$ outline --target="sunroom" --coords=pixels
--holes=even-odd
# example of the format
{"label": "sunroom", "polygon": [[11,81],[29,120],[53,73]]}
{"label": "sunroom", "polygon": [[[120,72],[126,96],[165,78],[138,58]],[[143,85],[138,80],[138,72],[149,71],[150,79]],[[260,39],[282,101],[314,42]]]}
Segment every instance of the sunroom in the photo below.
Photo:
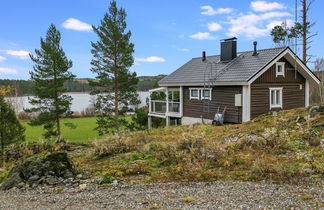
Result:
{"label": "sunroom", "polygon": [[182,105],[183,91],[182,87],[171,88],[167,87],[162,87],[158,88],[149,90],[150,94],[149,101],[149,127],[150,125],[150,117],[155,117],[166,118],[166,124],[169,125],[170,123],[170,118],[181,118],[182,116]]}

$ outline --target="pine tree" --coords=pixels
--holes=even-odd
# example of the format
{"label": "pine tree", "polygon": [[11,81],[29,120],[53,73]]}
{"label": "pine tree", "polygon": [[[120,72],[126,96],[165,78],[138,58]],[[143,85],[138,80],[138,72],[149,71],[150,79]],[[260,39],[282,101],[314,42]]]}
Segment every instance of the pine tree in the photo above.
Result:
{"label": "pine tree", "polygon": [[126,12],[123,8],[117,9],[116,1],[112,1],[108,11],[104,16],[99,26],[93,26],[93,30],[97,35],[99,40],[91,43],[93,49],[91,51],[93,58],[91,62],[92,67],[91,71],[97,75],[96,78],[99,82],[89,82],[93,86],[97,86],[96,90],[91,93],[97,94],[97,98],[95,107],[97,112],[99,115],[97,121],[97,129],[100,135],[113,132],[117,134],[120,130],[121,126],[127,126],[128,122],[122,117],[127,109],[129,105],[139,104],[137,90],[138,79],[135,72],[130,72],[129,68],[133,65],[134,61],[133,56],[134,48],[134,44],[130,42],[131,33],[130,31],[126,32],[127,25],[125,20],[126,18]]}
{"label": "pine tree", "polygon": [[72,66],[72,61],[67,58],[60,44],[61,34],[52,23],[48,30],[45,39],[41,38],[40,42],[41,46],[41,49],[35,49],[35,55],[30,54],[30,58],[35,64],[33,67],[34,71],[30,72],[31,78],[34,82],[34,90],[35,98],[30,98],[28,102],[36,107],[25,111],[31,112],[35,112],[39,115],[35,120],[31,121],[31,125],[44,125],[45,132],[44,135],[47,139],[55,135],[60,142],[61,138],[61,129],[60,118],[63,116],[70,116],[72,113],[70,109],[72,98],[73,97],[63,94],[67,90],[62,86],[65,82],[73,79],[75,75],[68,71]]}
{"label": "pine tree", "polygon": [[0,95],[0,131],[1,161],[1,165],[3,164],[4,156],[4,152],[5,146],[9,145],[16,142],[23,141],[25,137],[24,138],[24,133],[25,129],[20,123],[16,116],[16,115],[12,107],[7,103],[6,102],[3,95]]}
{"label": "pine tree", "polygon": [[292,44],[292,39],[294,38],[301,39],[302,43],[302,61],[306,64],[313,56],[307,53],[311,46],[310,45],[312,42],[312,38],[317,35],[317,33],[313,34],[311,34],[311,29],[315,24],[316,23],[311,23],[308,19],[308,17],[311,5],[314,3],[314,0],[310,0],[307,4],[307,0],[300,0],[301,4],[302,4],[301,11],[301,20],[300,22],[296,22],[295,25],[290,28],[286,27],[284,23],[280,26],[276,26],[271,30],[270,35],[271,35],[274,42],[275,43],[280,46],[291,46]]}

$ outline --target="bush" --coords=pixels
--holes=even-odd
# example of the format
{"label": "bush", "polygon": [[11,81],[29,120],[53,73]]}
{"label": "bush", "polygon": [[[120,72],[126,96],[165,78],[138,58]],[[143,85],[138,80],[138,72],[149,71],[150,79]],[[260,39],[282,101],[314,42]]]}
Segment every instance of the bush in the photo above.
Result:
{"label": "bush", "polygon": [[94,146],[94,154],[99,158],[111,156],[116,154],[129,152],[134,150],[135,148],[135,146],[127,144],[123,141],[121,137],[116,136],[112,136],[104,140],[101,140],[95,141]]}
{"label": "bush", "polygon": [[96,184],[100,184],[98,185],[105,184],[109,184],[113,183],[114,179],[113,180],[112,176],[108,175],[102,175],[96,182]]}

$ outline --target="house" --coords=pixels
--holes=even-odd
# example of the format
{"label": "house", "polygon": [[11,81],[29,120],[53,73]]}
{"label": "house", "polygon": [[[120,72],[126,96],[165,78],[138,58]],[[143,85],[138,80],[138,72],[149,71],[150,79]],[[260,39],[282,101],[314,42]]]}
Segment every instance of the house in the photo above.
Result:
{"label": "house", "polygon": [[228,39],[222,40],[220,44],[220,55],[206,57],[206,53],[204,51],[202,57],[194,58],[189,61],[172,73],[159,81],[159,88],[150,90],[151,96],[149,100],[149,127],[151,127],[151,118],[156,117],[165,118],[167,126],[173,121],[177,123],[185,124],[202,123],[211,123],[216,113],[225,109],[224,116],[224,122],[233,123],[239,123],[246,122],[262,114],[274,111],[290,109],[300,107],[307,107],[309,104],[309,89],[310,83],[320,84],[320,80],[316,76],[300,59],[289,47],[274,48],[257,50],[257,42],[254,42],[254,50],[243,52],[237,52],[237,40],[235,37]]}

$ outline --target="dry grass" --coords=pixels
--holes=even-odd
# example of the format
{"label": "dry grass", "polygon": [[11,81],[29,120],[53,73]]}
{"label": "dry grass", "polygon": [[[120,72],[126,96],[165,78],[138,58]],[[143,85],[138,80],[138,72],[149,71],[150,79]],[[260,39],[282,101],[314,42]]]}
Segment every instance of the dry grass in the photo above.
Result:
{"label": "dry grass", "polygon": [[[324,117],[323,107],[315,109],[298,109],[280,112],[275,116],[269,114],[258,117],[254,121],[238,125],[228,125],[216,127],[209,125],[196,125],[161,128],[147,131],[132,132],[122,136],[112,136],[85,146],[70,145],[73,150],[69,153],[78,170],[87,176],[104,176],[123,180],[130,183],[181,182],[227,180],[247,180],[251,181],[266,180],[296,182],[305,178],[324,178]],[[8,151],[18,151],[20,156],[51,150],[59,150],[58,146],[49,145],[45,142],[27,143],[13,148]]]}
{"label": "dry grass", "polygon": [[259,117],[252,122],[239,125],[229,125],[218,127],[206,125],[178,126],[131,133],[125,136],[113,137],[96,142],[92,154],[88,158],[95,157],[101,162],[100,167],[92,167],[92,171],[98,171],[132,182],[164,182],[177,181],[181,182],[194,181],[211,181],[220,179],[243,180],[260,180],[297,181],[306,177],[324,177],[324,153],[321,141],[323,137],[324,118],[323,111],[317,110],[316,112],[304,109],[289,110],[280,112],[275,117],[270,114]]}

